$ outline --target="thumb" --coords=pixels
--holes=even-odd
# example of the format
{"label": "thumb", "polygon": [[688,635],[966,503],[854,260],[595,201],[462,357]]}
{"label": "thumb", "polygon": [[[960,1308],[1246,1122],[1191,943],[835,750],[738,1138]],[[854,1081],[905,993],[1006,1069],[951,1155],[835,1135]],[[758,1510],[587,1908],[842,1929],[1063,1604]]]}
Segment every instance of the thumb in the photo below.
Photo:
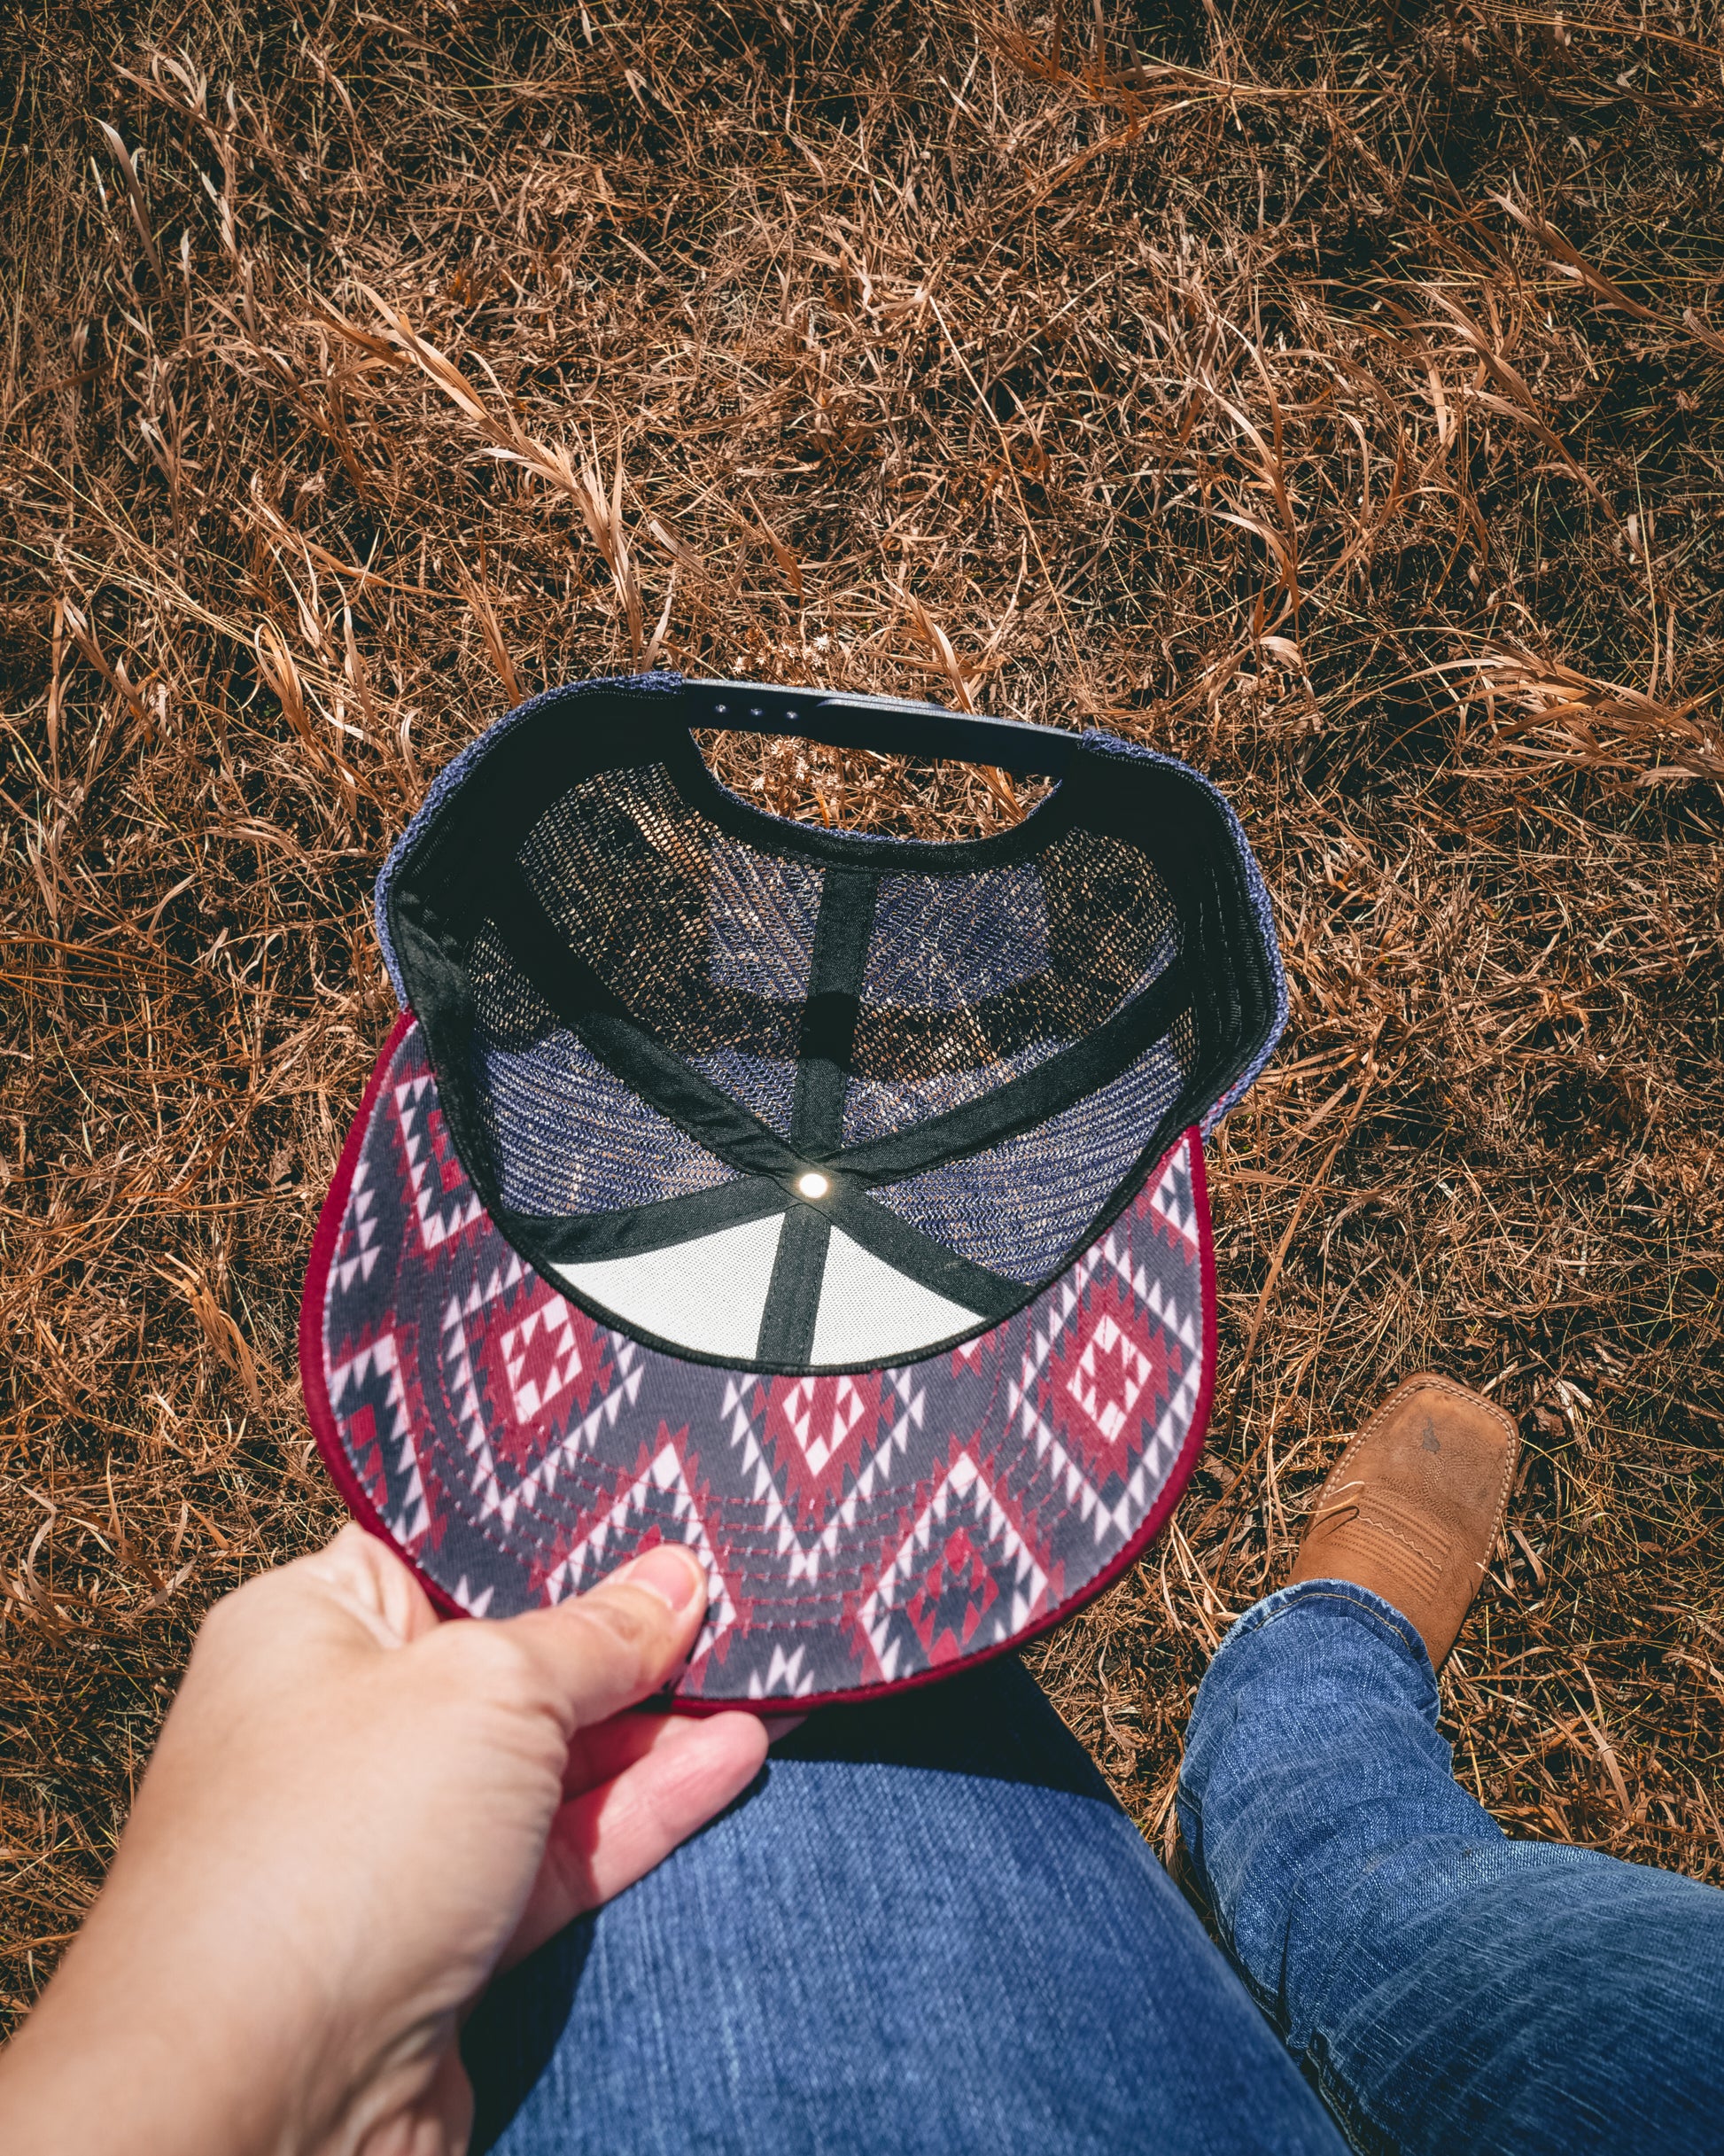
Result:
{"label": "thumb", "polygon": [[601,1722],[661,1690],[685,1658],[698,1635],[709,1597],[705,1571],[697,1555],[680,1543],[658,1544],[579,1598],[505,1621],[503,1626],[531,1654],[565,1722],[567,1735]]}

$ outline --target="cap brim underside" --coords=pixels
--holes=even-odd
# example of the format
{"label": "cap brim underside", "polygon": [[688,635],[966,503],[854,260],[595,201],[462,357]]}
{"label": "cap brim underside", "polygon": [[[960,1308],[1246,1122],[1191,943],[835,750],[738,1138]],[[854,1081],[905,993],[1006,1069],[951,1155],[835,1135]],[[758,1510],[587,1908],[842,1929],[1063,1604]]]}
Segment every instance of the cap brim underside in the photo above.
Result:
{"label": "cap brim underside", "polygon": [[419,1028],[404,1016],[380,1055],[321,1217],[301,1312],[301,1372],[313,1427],[331,1473],[356,1518],[398,1549],[446,1610],[501,1616],[582,1592],[655,1541],[677,1538],[700,1552],[711,1583],[708,1622],[676,1696],[689,1709],[751,1700],[851,1701],[938,1676],[1033,1637],[1091,1597],[1146,1547],[1176,1503],[1203,1441],[1215,1363],[1213,1257],[1200,1139],[1186,1132],[1082,1257],[1019,1312],[962,1344],[899,1366],[803,1375],[765,1374],[650,1347],[525,1264],[493,1224],[449,1142]]}

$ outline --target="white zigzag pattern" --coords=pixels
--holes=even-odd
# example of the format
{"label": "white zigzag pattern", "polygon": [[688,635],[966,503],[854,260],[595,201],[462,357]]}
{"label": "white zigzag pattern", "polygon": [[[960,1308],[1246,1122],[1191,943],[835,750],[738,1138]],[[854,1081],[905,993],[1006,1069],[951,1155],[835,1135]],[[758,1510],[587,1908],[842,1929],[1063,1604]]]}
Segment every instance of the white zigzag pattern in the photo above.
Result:
{"label": "white zigzag pattern", "polygon": [[815,1679],[812,1670],[804,1670],[806,1646],[799,1645],[788,1655],[781,1646],[773,1645],[767,1670],[764,1677],[757,1670],[749,1674],[746,1696],[757,1700],[773,1695],[797,1696],[812,1692]]}
{"label": "white zigzag pattern", "polygon": [[602,1428],[615,1426],[624,1403],[633,1404],[644,1375],[638,1346],[621,1334],[609,1333],[620,1382],[507,1494],[501,1490],[469,1341],[468,1322],[519,1282],[526,1270],[520,1257],[510,1251],[507,1263],[493,1269],[485,1282],[474,1284],[464,1299],[451,1296],[444,1316],[442,1355],[466,1449],[473,1464],[470,1486],[480,1501],[480,1521],[499,1514],[505,1529],[512,1527],[516,1508],[533,1506],[540,1495],[555,1489],[561,1469],[593,1444]]}
{"label": "white zigzag pattern", "polygon": [[917,1559],[928,1553],[935,1529],[946,1523],[954,1497],[969,1506],[978,1524],[985,1527],[990,1541],[1014,1562],[1014,1585],[1009,1613],[998,1617],[989,1645],[999,1643],[1025,1628],[1041,1610],[1047,1592],[1048,1579],[973,1456],[963,1452],[951,1465],[858,1615],[869,1637],[885,1683],[894,1678],[902,1642],[890,1637],[889,1616],[897,1606],[896,1597],[917,1568]]}
{"label": "white zigzag pattern", "polygon": [[1032,1330],[1025,1346],[1019,1380],[1008,1388],[1007,1418],[1021,1398],[1026,1397],[1058,1340],[1065,1334],[1078,1306],[1082,1289],[1087,1285],[1099,1259],[1092,1246],[1058,1285],[1058,1307],[1050,1312],[1051,1321],[1044,1329]]}
{"label": "white zigzag pattern", "polygon": [[1132,1268],[1129,1248],[1115,1229],[1107,1238],[1102,1254],[1135,1296],[1186,1349],[1185,1366],[1151,1439],[1139,1459],[1118,1503],[1110,1508],[1035,1407],[1027,1384],[1019,1393],[1024,1434],[1033,1436],[1038,1456],[1054,1480],[1063,1482],[1068,1502],[1077,1504],[1082,1518],[1093,1520],[1097,1544],[1108,1540],[1110,1533],[1122,1541],[1140,1524],[1178,1455],[1190,1428],[1200,1378],[1200,1343],[1194,1320],[1177,1308],[1142,1266]]}
{"label": "white zigzag pattern", "polygon": [[381,1442],[395,1449],[394,1473],[408,1476],[407,1491],[400,1510],[384,1523],[392,1538],[409,1548],[429,1528],[429,1512],[406,1401],[395,1337],[391,1331],[339,1365],[326,1367],[327,1388],[331,1411],[338,1413],[341,1398],[351,1382],[356,1391],[375,1370],[388,1376],[386,1404],[392,1422],[386,1434],[380,1433]]}
{"label": "white zigzag pattern", "polygon": [[330,1293],[350,1289],[356,1274],[368,1281],[380,1253],[373,1245],[378,1225],[370,1215],[376,1194],[369,1187],[369,1161],[362,1152],[353,1177],[345,1217],[342,1241],[343,1246],[353,1249],[353,1254],[338,1260],[331,1269]]}
{"label": "white zigzag pattern", "polygon": [[894,1453],[907,1453],[911,1430],[922,1427],[926,1394],[921,1388],[912,1388],[907,1373],[889,1370],[883,1374],[904,1405],[889,1431],[858,1473],[850,1493],[843,1499],[820,1533],[805,1544],[797,1533],[791,1510],[776,1483],[744,1399],[754,1379],[727,1380],[721,1413],[731,1417],[731,1444],[742,1451],[744,1472],[753,1474],[752,1500],[762,1506],[764,1529],[778,1536],[778,1555],[789,1557],[787,1580],[818,1582],[823,1562],[835,1557],[840,1536],[852,1526],[858,1510],[871,1497],[877,1483],[885,1477]]}
{"label": "white zigzag pattern", "polygon": [[1188,1433],[1199,1385],[1199,1371],[1192,1366],[1174,1389],[1153,1435],[1137,1462],[1118,1502],[1110,1507],[1027,1397],[1021,1402],[1021,1428],[1035,1442],[1037,1459],[1055,1483],[1063,1484],[1068,1503],[1077,1505],[1082,1518],[1093,1521],[1095,1539],[1099,1545],[1112,1537],[1122,1543],[1139,1526],[1167,1478]]}
{"label": "white zigzag pattern", "polygon": [[814,1404],[819,1395],[819,1381],[811,1376],[797,1380],[782,1403],[785,1418],[804,1454],[811,1473],[818,1476],[865,1412],[865,1400],[850,1376],[845,1375],[837,1380],[829,1428],[824,1436],[814,1430]]}
{"label": "white zigzag pattern", "polygon": [[1129,1248],[1111,1234],[1101,1253],[1137,1299],[1181,1343],[1192,1358],[1200,1356],[1200,1347],[1197,1321],[1184,1312],[1164,1293],[1160,1280],[1150,1276],[1143,1265],[1133,1266]]}
{"label": "white zigzag pattern", "polygon": [[[1190,1196],[1192,1166],[1189,1144],[1183,1141],[1170,1152],[1163,1174],[1150,1198],[1150,1210],[1181,1236],[1193,1259],[1200,1251],[1195,1205]],[[1185,1195],[1182,1200],[1180,1187],[1183,1171]]]}
{"label": "white zigzag pattern", "polygon": [[429,1072],[399,1083],[393,1089],[393,1103],[412,1182],[414,1203],[423,1248],[431,1251],[482,1218],[483,1209],[478,1195],[468,1187],[464,1197],[459,1190],[440,1210],[435,1183],[435,1153],[415,1126],[422,1097],[431,1082]]}
{"label": "white zigzag pattern", "polygon": [[[1104,1242],[1098,1257],[1110,1265],[1130,1292],[1186,1349],[1185,1370],[1119,1500],[1111,1508],[1033,1405],[1033,1386],[1056,1342],[1063,1335],[1098,1260],[1093,1249],[1064,1281],[1052,1325],[1033,1334],[1025,1350],[1020,1380],[1008,1389],[1008,1413],[1021,1410],[1021,1428],[1036,1444],[1037,1459],[1085,1520],[1092,1520],[1098,1545],[1114,1537],[1122,1542],[1143,1520],[1183,1446],[1194,1410],[1200,1370],[1200,1341],[1194,1319],[1179,1309],[1142,1265],[1133,1265],[1129,1243],[1116,1225]],[[1179,1206],[1174,1169],[1182,1159],[1189,1165],[1187,1147],[1178,1147],[1151,1201],[1151,1210],[1176,1229],[1196,1254],[1195,1208]]]}
{"label": "white zigzag pattern", "polygon": [[[530,1421],[573,1385],[583,1366],[574,1333],[572,1306],[559,1296],[534,1306],[522,1320],[505,1334],[501,1343],[516,1420]],[[525,1376],[529,1350],[540,1335],[558,1336],[551,1350],[551,1364],[542,1381]]]}
{"label": "white zigzag pattern", "polygon": [[[1153,1371],[1149,1359],[1111,1316],[1104,1313],[1087,1343],[1066,1389],[1109,1444],[1119,1436]],[[1110,1360],[1118,1364],[1119,1397],[1103,1396],[1111,1375],[1107,1367]]]}

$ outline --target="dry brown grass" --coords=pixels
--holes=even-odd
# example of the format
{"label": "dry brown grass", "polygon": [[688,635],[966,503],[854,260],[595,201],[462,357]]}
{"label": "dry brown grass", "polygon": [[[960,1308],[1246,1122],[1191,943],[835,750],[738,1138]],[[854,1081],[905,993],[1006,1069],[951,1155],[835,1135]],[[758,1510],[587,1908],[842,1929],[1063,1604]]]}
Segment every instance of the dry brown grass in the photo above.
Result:
{"label": "dry brown grass", "polygon": [[[1232,791],[1278,895],[1295,1011],[1281,1058],[1217,1148],[1224,1360],[1209,1459],[1153,1558],[1041,1652],[1042,1673],[1147,1831],[1164,1838],[1187,1701],[1225,1617],[1276,1579],[1337,1440],[1396,1373],[1433,1360],[1521,1412],[1530,1444],[1507,1545],[1445,1684],[1460,1771],[1509,1825],[1724,1879],[1724,1589],[1720,1589],[1720,870],[1724,109],[1716,0],[1298,9],[1266,1],[1031,11],[1030,0],[592,0],[569,10],[459,0],[412,14],[141,4],[12,11],[0,36],[8,312],[0,346],[4,537],[0,1203],[6,1352],[0,1517],[10,1998],[27,1999],[87,1903],[201,1607],[333,1523],[293,1379],[296,1298],[318,1201],[391,1008],[366,916],[369,877],[434,769],[518,692],[663,655],[689,669],[920,691],[1055,724],[1099,720],[1201,763]],[[1021,805],[982,775],[727,740],[721,767],[783,810],[933,834],[989,826]]]}

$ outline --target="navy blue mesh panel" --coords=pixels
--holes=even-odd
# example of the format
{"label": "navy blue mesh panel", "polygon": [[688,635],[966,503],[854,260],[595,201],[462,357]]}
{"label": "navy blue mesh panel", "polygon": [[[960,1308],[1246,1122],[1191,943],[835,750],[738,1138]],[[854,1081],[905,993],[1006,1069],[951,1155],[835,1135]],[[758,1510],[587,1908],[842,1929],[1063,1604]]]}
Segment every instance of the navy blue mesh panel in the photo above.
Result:
{"label": "navy blue mesh panel", "polygon": [[844,1117],[844,1143],[860,1143],[910,1128],[930,1117],[963,1105],[1029,1070],[1071,1044],[1061,1039],[1029,1043],[1018,1052],[983,1062],[897,1081],[851,1078],[847,1085]]}
{"label": "navy blue mesh panel", "polygon": [[813,942],[822,890],[822,872],[814,865],[796,859],[777,859],[719,836],[711,847],[708,898],[711,979],[716,983],[746,990],[755,996],[788,1004],[799,1002],[807,995]]}
{"label": "navy blue mesh panel", "polygon": [[695,1193],[735,1179],[734,1172],[615,1077],[553,1014],[507,954],[488,925],[473,945],[470,961],[475,1014],[470,1057],[475,1099],[500,1194],[513,1210],[546,1217],[609,1211]]}
{"label": "navy blue mesh panel", "polygon": [[968,1259],[1026,1283],[1045,1277],[1082,1235],[1148,1140],[1181,1088],[1191,1048],[1189,1021],[1181,1020],[1172,1032],[1096,1093],[1033,1130],[988,1149],[874,1192],[874,1198],[928,1236]]}
{"label": "navy blue mesh panel", "polygon": [[879,1139],[982,1095],[1088,1035],[1144,990],[1177,954],[1176,914],[1169,892],[1146,853],[1113,837],[1075,829],[1054,840],[1036,860],[954,876],[889,875],[881,880],[845,1109],[846,1143]]}
{"label": "navy blue mesh panel", "polygon": [[751,1056],[730,1049],[692,1056],[688,1060],[701,1074],[786,1139],[790,1135],[796,1089],[796,1065],[792,1062]]}
{"label": "navy blue mesh panel", "polygon": [[[1117,837],[1070,828],[1028,860],[938,874],[892,870],[880,876],[861,925],[841,1142],[877,1141],[982,1098],[1086,1038],[1147,987],[1179,953],[1176,910],[1148,854]],[[809,1001],[827,872],[819,862],[737,838],[687,799],[666,766],[653,762],[585,779],[547,805],[516,852],[521,869],[570,946],[658,1043],[787,1140],[794,1140],[798,1048]],[[548,1009],[489,930],[469,953],[478,1021],[471,1049],[479,1122],[489,1141],[501,1196],[515,1210],[548,1217],[608,1210],[706,1191],[734,1179],[722,1162],[610,1073]],[[1135,1158],[1182,1084],[1181,1054],[1165,1042],[1100,1091],[1029,1134],[878,1192],[878,1200],[943,1246],[1014,1280],[1037,1281],[1077,1239]]]}
{"label": "navy blue mesh panel", "polygon": [[1041,973],[1049,964],[1046,918],[1039,866],[1031,862],[979,871],[960,877],[896,875],[881,879],[862,993],[871,1003],[949,1010],[963,1010],[980,998],[1006,991]]}
{"label": "navy blue mesh panel", "polygon": [[727,1051],[794,1066],[822,886],[822,870],[812,863],[771,855],[727,839],[681,797],[662,765],[603,774],[570,789],[535,824],[517,855],[524,871],[574,950],[664,1045],[692,1060]]}

